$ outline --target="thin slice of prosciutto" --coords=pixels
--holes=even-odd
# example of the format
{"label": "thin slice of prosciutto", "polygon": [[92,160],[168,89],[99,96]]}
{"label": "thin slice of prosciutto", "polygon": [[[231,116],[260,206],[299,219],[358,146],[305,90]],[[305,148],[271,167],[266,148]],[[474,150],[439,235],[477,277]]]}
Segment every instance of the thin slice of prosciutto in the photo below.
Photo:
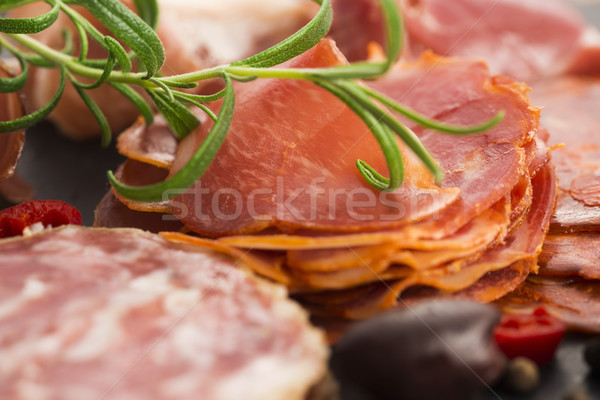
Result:
{"label": "thin slice of prosciutto", "polygon": [[[492,73],[505,75],[528,82],[536,79],[568,73],[596,73],[600,66],[600,34],[594,27],[590,26],[569,2],[562,0],[543,1],[539,0],[452,0],[396,0],[402,10],[406,25],[404,58],[408,59],[416,57],[424,50],[431,50],[439,55],[483,58],[488,62]],[[338,43],[340,48],[351,60],[363,60],[369,57],[368,47],[370,43],[384,45],[384,22],[377,0],[333,0],[335,13],[330,34]]]}
{"label": "thin slice of prosciutto", "polygon": [[[301,228],[316,230],[349,231],[381,229],[417,221],[437,213],[456,200],[460,190],[454,187],[439,188],[420,164],[407,165],[408,182],[393,192],[380,192],[370,187],[355,168],[356,160],[360,158],[384,173],[386,165],[379,146],[364,123],[340,100],[310,82],[293,80],[258,80],[238,87],[236,108],[228,136],[214,160],[203,176],[191,188],[173,200],[171,212],[193,231],[212,236],[255,232],[271,227],[287,230]],[[286,63],[287,68],[328,67],[345,64],[345,60],[331,41],[323,40],[316,47]],[[204,124],[181,142],[170,174],[177,172],[201,144],[211,124]]]}
{"label": "thin slice of prosciutto", "polygon": [[[537,128],[538,109],[530,106],[525,94],[526,88],[510,80],[490,78],[484,63],[461,60],[442,60],[429,54],[416,62],[402,66],[372,86],[426,114],[449,123],[464,125],[479,123],[505,109],[506,117],[500,125],[482,135],[457,138],[412,127],[439,160],[447,175],[442,187],[435,186],[429,175],[407,149],[407,182],[394,193],[381,193],[373,190],[363,181],[354,164],[360,157],[382,172],[386,168],[380,149],[366,127],[347,107],[320,88],[306,82],[265,80],[244,84],[238,88],[238,102],[230,133],[212,164],[201,179],[188,191],[172,201],[170,211],[156,204],[155,210],[174,214],[193,231],[211,236],[251,233],[273,227],[285,232],[302,234],[302,230],[333,232],[380,230],[406,226],[413,237],[442,238],[453,233],[508,194],[525,173],[528,154],[536,149],[530,145]],[[324,42],[293,61],[290,66],[330,66],[345,62],[330,41]],[[202,142],[211,124],[205,125],[180,143],[170,174],[178,171]],[[152,148],[152,137],[158,137],[156,124],[148,130],[138,147]],[[161,156],[142,150],[143,157],[130,147],[126,150],[133,158],[154,157],[152,164],[159,165]],[[153,208],[124,201],[132,210],[147,211]],[[459,88],[450,84],[457,81],[465,82]],[[139,127],[135,127],[135,136],[140,139]]]}
{"label": "thin slice of prosciutto", "polygon": [[549,132],[549,145],[555,148],[552,155],[553,162],[556,167],[560,191],[555,214],[552,221],[551,230],[556,233],[563,232],[595,230],[600,229],[600,205],[596,202],[600,191],[600,178],[597,173],[600,169],[600,137],[597,132],[597,127],[600,122],[600,117],[597,111],[597,105],[600,100],[600,80],[595,78],[572,76],[567,76],[539,82],[532,86],[531,100],[545,107],[542,113],[542,122]]}
{"label": "thin slice of prosciutto", "polygon": [[399,0],[404,12],[411,51],[416,54],[425,49],[430,49],[439,54],[452,56],[481,57],[487,61],[493,73],[505,75],[528,82],[537,78],[560,75],[566,73],[588,73],[597,71],[600,66],[600,32],[588,25],[570,3],[560,0],[545,1],[533,0],[453,0]]}
{"label": "thin slice of prosciutto", "polygon": [[596,201],[598,194],[598,172],[600,168],[600,141],[596,128],[600,122],[597,111],[597,103],[600,98],[600,81],[596,78],[576,76],[567,76],[538,82],[533,85],[531,94],[533,101],[544,106],[542,121],[549,133],[549,145],[553,148],[552,158],[557,170],[559,193],[556,209],[551,221],[550,232],[546,239],[539,261],[538,275],[533,275],[514,292],[500,300],[499,304],[508,311],[530,310],[541,305],[576,329],[599,332],[600,328],[598,317],[597,301],[600,284],[600,269],[598,263],[598,250],[600,246],[600,205]]}
{"label": "thin slice of prosciutto", "polygon": [[245,269],[260,261],[242,253],[206,242],[204,246],[187,247],[169,242],[158,236],[134,229],[102,229],[67,226],[26,237],[0,241],[0,353],[0,398],[16,400],[71,400],[109,398],[117,400],[252,399],[304,399],[310,387],[323,377],[328,352],[321,333],[309,325],[304,311],[288,299],[284,289],[251,276]]}

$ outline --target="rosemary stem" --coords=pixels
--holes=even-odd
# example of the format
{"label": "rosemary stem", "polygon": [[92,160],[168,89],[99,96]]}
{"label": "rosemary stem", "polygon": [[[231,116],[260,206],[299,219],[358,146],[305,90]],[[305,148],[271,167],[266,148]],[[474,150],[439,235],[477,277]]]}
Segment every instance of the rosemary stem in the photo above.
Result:
{"label": "rosemary stem", "polygon": [[[70,72],[82,77],[97,79],[103,74],[103,70],[86,66],[82,64],[75,58],[69,55],[57,51],[26,35],[20,34],[9,34],[8,36],[13,40],[29,50],[56,64],[62,65],[67,68]],[[155,84],[142,79],[146,75],[143,73],[124,73],[120,71],[113,71],[108,79],[112,82],[134,84],[142,86],[146,88],[156,88]],[[0,43],[10,50],[18,50],[8,42],[0,35]]]}

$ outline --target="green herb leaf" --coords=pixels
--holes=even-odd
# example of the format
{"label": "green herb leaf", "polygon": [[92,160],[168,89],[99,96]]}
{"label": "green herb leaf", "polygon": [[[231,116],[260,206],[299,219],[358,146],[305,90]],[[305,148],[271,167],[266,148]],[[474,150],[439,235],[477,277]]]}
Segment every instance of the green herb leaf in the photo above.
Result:
{"label": "green herb leaf", "polygon": [[188,101],[201,102],[210,102],[218,100],[225,96],[225,89],[211,95],[198,95],[189,93],[179,92],[174,92],[175,97],[183,99]]}
{"label": "green herb leaf", "polygon": [[152,28],[125,6],[117,0],[79,0],[78,3],[84,6],[89,11],[121,41],[135,52],[145,65],[147,71],[146,80],[154,76],[163,65],[165,56],[164,49],[160,40]]}
{"label": "green herb leaf", "polygon": [[321,4],[321,9],[313,19],[308,24],[291,36],[278,44],[264,51],[246,59],[229,64],[235,66],[243,66],[259,68],[266,68],[280,64],[296,56],[305,52],[316,45],[328,32],[331,24],[333,14],[330,0],[315,1]]}
{"label": "green herb leaf", "polygon": [[365,162],[359,159],[356,163],[356,166],[359,172],[368,183],[375,188],[379,190],[383,191],[390,188],[390,180],[384,177],[375,170],[375,169]]}
{"label": "green herb leaf", "polygon": [[176,100],[171,100],[168,95],[162,92],[154,90],[147,90],[157,107],[168,123],[171,129],[177,138],[181,139],[188,135],[194,129],[199,126],[200,122],[194,114],[183,104]]}
{"label": "green herb leaf", "polygon": [[386,96],[365,86],[362,90],[368,95],[401,114],[410,119],[427,128],[436,130],[447,133],[460,135],[478,133],[492,128],[500,122],[504,117],[504,111],[500,111],[491,119],[479,125],[465,126],[458,126],[441,123],[438,121],[431,119],[404,106],[398,103]]}
{"label": "green herb leaf", "polygon": [[352,94],[353,97],[380,122],[386,125],[402,139],[424,163],[432,173],[437,181],[443,180],[443,172],[437,162],[421,142],[414,132],[394,118],[389,111],[381,109],[374,103],[371,100],[364,91],[364,87],[360,86],[355,82],[349,81],[338,81],[337,84],[345,90]]}
{"label": "green herb leaf", "polygon": [[192,94],[190,97],[184,96],[180,96],[180,95],[185,93],[179,92],[173,92],[174,96],[194,105],[204,111],[213,121],[217,121],[217,117],[213,112],[213,111],[205,105],[194,99]]}
{"label": "green herb leaf", "polygon": [[33,2],[40,1],[38,0],[3,0],[0,4],[0,12],[8,11],[22,6]]}
{"label": "green herb leaf", "polygon": [[135,187],[122,184],[116,178],[112,172],[108,171],[108,179],[116,191],[121,195],[134,201],[149,202],[163,201],[178,194],[179,193],[172,193],[173,189],[181,189],[190,187],[200,178],[209,166],[220,148],[226,136],[233,117],[235,101],[235,94],[229,77],[226,76],[226,93],[216,122],[202,144],[195,153],[187,164],[176,174],[172,178],[157,184],[139,187]]}
{"label": "green herb leaf", "polygon": [[[106,63],[105,68],[102,75],[98,78],[96,82],[89,84],[84,84],[80,82],[77,82],[77,86],[80,88],[90,90],[88,89],[93,89],[97,88],[106,82],[108,79],[115,66],[116,61],[114,55],[111,53]],[[70,79],[73,81],[74,83],[74,79]]]}
{"label": "green herb leaf", "polygon": [[19,61],[21,68],[21,72],[19,76],[8,78],[0,78],[0,93],[10,93],[15,92],[21,90],[24,86],[26,82],[28,75],[29,71],[27,63],[22,56],[16,54],[15,56]]}
{"label": "green herb leaf", "polygon": [[70,30],[66,29],[61,29],[61,34],[65,43],[62,50],[60,51],[64,54],[71,54],[73,50],[73,35]]}
{"label": "green herb leaf", "polygon": [[158,81],[165,85],[165,86],[170,87],[188,89],[192,89],[197,87],[198,83],[194,82],[190,83],[185,83],[181,82],[173,81],[163,78],[156,78],[155,80],[151,79],[152,82]]}
{"label": "green herb leaf", "polygon": [[61,72],[59,85],[57,91],[47,104],[34,112],[17,119],[10,121],[0,121],[0,133],[4,133],[16,131],[28,128],[38,123],[46,117],[56,106],[64,90],[66,82],[66,72],[64,67],[60,67],[60,72]]}
{"label": "green herb leaf", "polygon": [[382,65],[382,73],[384,73],[392,67],[400,55],[402,50],[404,26],[402,17],[401,17],[399,8],[394,0],[380,0],[383,10],[383,14],[386,21],[386,49],[386,60]]}
{"label": "green herb leaf", "polygon": [[10,18],[0,17],[0,32],[14,34],[29,34],[38,33],[46,29],[54,23],[57,19],[59,14],[60,8],[59,4],[55,3],[50,11],[39,16],[28,18]]}
{"label": "green herb leaf", "polygon": [[158,26],[159,13],[159,8],[158,4],[156,0],[134,0],[135,5],[139,15],[146,23],[154,29]]}
{"label": "green herb leaf", "polygon": [[128,72],[132,69],[132,64],[128,54],[119,42],[113,38],[109,36],[105,36],[104,39],[105,45],[109,50],[110,53],[114,56],[121,67],[123,72]]}
{"label": "green herb leaf", "polygon": [[338,85],[322,80],[314,82],[329,91],[341,100],[361,118],[373,133],[381,148],[384,154],[388,167],[390,178],[386,181],[376,178],[384,178],[379,174],[366,173],[374,170],[364,162],[357,164],[359,171],[371,185],[380,190],[393,190],[402,185],[404,178],[404,169],[403,158],[392,132],[371,112],[361,105],[361,103],[354,98],[354,94]]}
{"label": "green herb leaf", "polygon": [[141,95],[128,85],[114,82],[110,82],[110,85],[117,90],[133,104],[138,110],[145,120],[146,125],[150,125],[154,119],[154,113],[152,109]]}
{"label": "green herb leaf", "polygon": [[80,83],[73,79],[70,80],[81,98],[92,113],[94,117],[98,123],[101,129],[101,143],[102,147],[107,147],[110,143],[112,136],[110,126],[105,116],[97,105],[88,94],[85,89]]}

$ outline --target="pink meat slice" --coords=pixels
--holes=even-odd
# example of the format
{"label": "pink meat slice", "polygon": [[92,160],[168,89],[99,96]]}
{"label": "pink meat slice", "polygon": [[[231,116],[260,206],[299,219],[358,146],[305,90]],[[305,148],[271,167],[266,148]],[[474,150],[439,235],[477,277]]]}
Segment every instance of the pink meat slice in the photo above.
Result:
{"label": "pink meat slice", "polygon": [[425,221],[414,229],[434,231],[439,238],[454,232],[475,216],[488,208],[509,193],[521,178],[528,166],[528,154],[535,152],[531,143],[538,129],[539,109],[529,105],[526,86],[501,77],[490,77],[486,64],[478,61],[457,59],[445,59],[426,54],[417,61],[395,69],[382,79],[369,84],[374,88],[413,109],[439,121],[460,126],[478,124],[502,110],[506,113],[500,124],[482,134],[458,137],[434,132],[409,124],[427,148],[440,163],[446,174],[442,187],[459,187],[461,191],[460,199],[444,210],[438,219]]}
{"label": "pink meat slice", "polygon": [[570,328],[589,332],[600,333],[600,283],[596,280],[589,280],[577,277],[541,277],[531,275],[528,279],[513,292],[500,299],[497,304],[508,312],[532,313],[534,309],[542,306],[549,312],[567,323]]}
{"label": "pink meat slice", "polygon": [[164,118],[160,115],[156,115],[153,125],[146,126],[145,121],[139,119],[130,127],[118,136],[117,144],[117,148],[120,153],[131,159],[150,164],[162,168],[168,169],[174,160],[177,149],[178,141],[174,134],[171,132]]}
{"label": "pink meat slice", "polygon": [[540,257],[540,274],[547,276],[568,276],[579,275],[587,279],[600,279],[600,233],[596,232],[579,232],[577,233],[549,235],[545,241],[543,251]]}
{"label": "pink meat slice", "polygon": [[136,211],[129,208],[117,199],[110,190],[105,195],[95,209],[95,213],[94,226],[98,227],[113,228],[137,228],[156,233],[163,231],[180,231],[184,226],[175,218],[171,215],[155,212],[146,212]]}
{"label": "pink meat slice", "polygon": [[87,228],[67,226],[28,237],[0,242],[0,350],[0,398],[18,400],[70,400],[107,398],[118,400],[251,399],[304,399],[309,387],[324,375],[327,352],[321,333],[309,326],[305,312],[287,299],[284,289],[259,280],[243,270],[244,263],[206,248],[185,248],[143,231]]}
{"label": "pink meat slice", "polygon": [[367,50],[370,43],[376,43],[382,46],[385,41],[384,32],[383,16],[378,0],[332,0],[333,12],[334,10],[332,25],[328,34],[331,39],[333,39],[340,50],[346,57],[350,61],[355,61],[366,60],[369,55]]}
{"label": "pink meat slice", "polygon": [[[173,211],[191,230],[211,236],[254,232],[273,226],[280,228],[307,228],[315,230],[350,231],[381,229],[417,221],[437,213],[456,200],[460,190],[447,184],[443,190],[429,182],[408,182],[392,193],[379,192],[368,185],[356,169],[355,160],[361,159],[386,174],[386,165],[379,146],[363,122],[337,98],[310,82],[289,80],[259,80],[240,86],[237,92],[237,104],[229,134],[218,154],[202,178],[189,191],[173,200]],[[345,60],[330,40],[324,40],[312,49],[288,63],[288,67],[326,67],[344,64]],[[179,170],[202,142],[210,126],[206,124],[181,142],[172,172]],[[424,181],[431,180],[419,163],[408,167],[407,175],[415,179],[425,175]]]}
{"label": "pink meat slice", "polygon": [[566,72],[584,73],[596,71],[600,65],[600,36],[596,30],[588,26],[572,5],[560,0],[547,1],[531,0],[457,0],[453,1],[439,0],[398,0],[404,10],[410,45],[416,54],[423,49],[430,49],[439,54],[446,55],[484,58],[489,64],[492,72],[527,81],[540,77],[559,75]]}
{"label": "pink meat slice", "polygon": [[598,199],[600,189],[597,174],[600,169],[600,137],[597,132],[600,121],[600,117],[597,112],[597,105],[600,100],[600,80],[592,78],[567,76],[535,83],[531,93],[532,102],[543,106],[542,122],[550,134],[549,145],[558,147],[551,153],[559,181],[559,197],[555,213],[553,217],[551,231],[562,232],[577,230],[597,230],[600,225],[600,205]]}

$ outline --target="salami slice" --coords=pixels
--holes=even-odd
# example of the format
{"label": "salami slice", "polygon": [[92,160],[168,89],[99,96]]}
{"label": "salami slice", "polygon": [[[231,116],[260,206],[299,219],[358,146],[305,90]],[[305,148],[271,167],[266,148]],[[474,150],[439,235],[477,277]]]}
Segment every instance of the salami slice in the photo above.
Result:
{"label": "salami slice", "polygon": [[309,326],[305,312],[287,298],[285,290],[254,277],[244,270],[250,263],[261,262],[241,253],[214,247],[184,247],[143,231],[127,229],[100,229],[69,226],[43,232],[30,237],[0,241],[0,353],[0,398],[19,400],[74,400],[98,398],[130,400],[237,399],[304,399],[308,389],[325,374],[327,351],[321,332]]}

